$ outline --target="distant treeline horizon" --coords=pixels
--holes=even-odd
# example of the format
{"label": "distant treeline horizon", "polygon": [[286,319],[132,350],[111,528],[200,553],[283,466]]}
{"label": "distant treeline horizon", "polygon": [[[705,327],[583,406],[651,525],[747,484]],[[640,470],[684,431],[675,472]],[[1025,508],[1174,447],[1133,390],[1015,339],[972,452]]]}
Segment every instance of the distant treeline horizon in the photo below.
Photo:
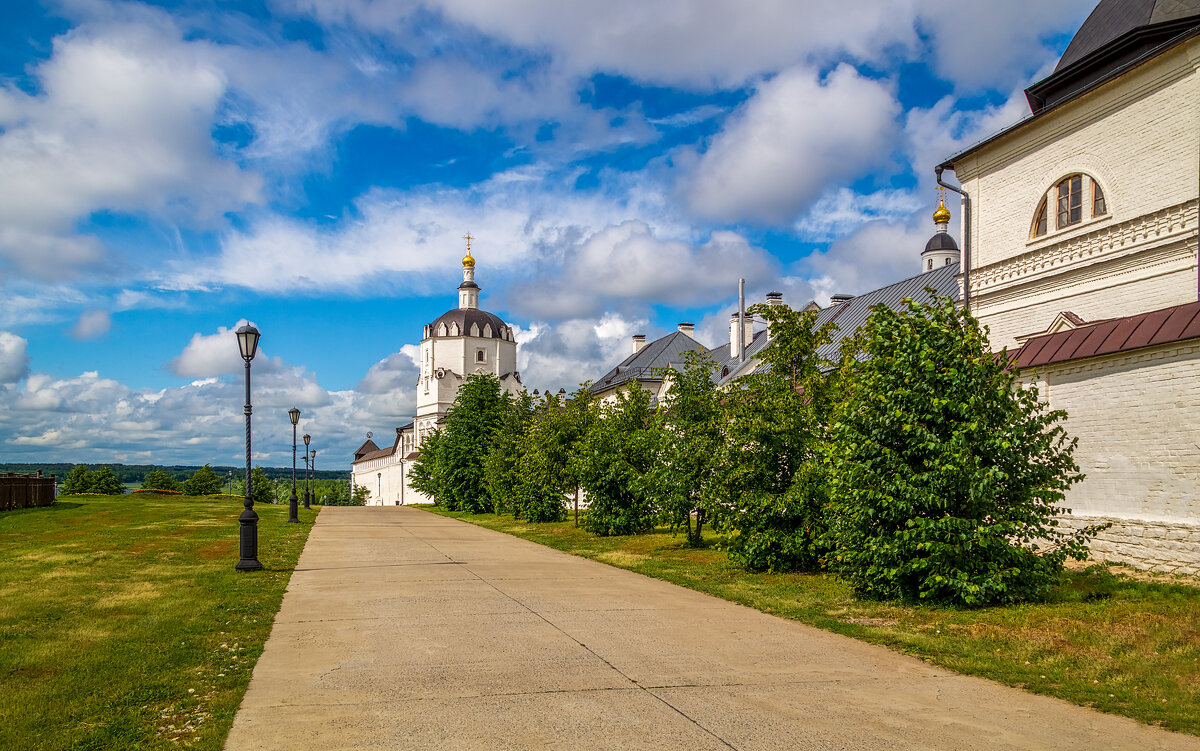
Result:
{"label": "distant treeline horizon", "polygon": [[[31,474],[40,470],[46,476],[53,474],[59,479],[64,478],[76,464],[83,464],[89,471],[108,466],[123,484],[140,483],[146,474],[153,471],[163,471],[182,482],[191,476],[201,465],[159,465],[155,464],[133,465],[100,462],[94,463],[77,462],[73,463],[0,463],[0,473],[12,472],[22,474]],[[223,479],[228,477],[230,471],[234,481],[244,480],[245,466],[209,465],[211,470]],[[325,480],[349,480],[349,470],[318,470],[311,476]],[[291,467],[265,467],[261,468],[269,479],[274,480],[291,477]],[[296,470],[298,480],[303,478],[304,467],[302,462]]]}

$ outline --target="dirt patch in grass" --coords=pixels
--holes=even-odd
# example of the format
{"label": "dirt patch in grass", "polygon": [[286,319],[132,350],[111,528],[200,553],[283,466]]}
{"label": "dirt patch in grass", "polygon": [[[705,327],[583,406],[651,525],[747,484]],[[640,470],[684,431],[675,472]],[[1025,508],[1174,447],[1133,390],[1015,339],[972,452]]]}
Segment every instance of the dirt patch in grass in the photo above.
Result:
{"label": "dirt patch in grass", "polygon": [[239,543],[235,540],[231,539],[204,546],[196,550],[196,555],[200,558],[206,560],[211,560],[224,558],[227,559],[233,556],[237,549]]}
{"label": "dirt patch in grass", "polygon": [[649,560],[649,555],[619,551],[607,551],[596,554],[595,559],[618,567],[629,568],[635,564],[644,562]]}

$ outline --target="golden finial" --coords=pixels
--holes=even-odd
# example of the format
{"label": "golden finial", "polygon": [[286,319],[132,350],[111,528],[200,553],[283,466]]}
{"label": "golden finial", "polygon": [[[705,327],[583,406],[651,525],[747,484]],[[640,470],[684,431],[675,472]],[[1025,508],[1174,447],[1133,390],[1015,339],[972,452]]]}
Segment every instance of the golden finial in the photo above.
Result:
{"label": "golden finial", "polygon": [[944,204],[944,197],[945,193],[944,189],[939,186],[938,191],[939,205],[933,215],[934,224],[948,223],[951,218],[951,214]]}
{"label": "golden finial", "polygon": [[466,242],[467,253],[462,260],[463,267],[474,267],[475,261],[471,254],[471,250],[470,246],[473,236],[468,232],[463,238]]}

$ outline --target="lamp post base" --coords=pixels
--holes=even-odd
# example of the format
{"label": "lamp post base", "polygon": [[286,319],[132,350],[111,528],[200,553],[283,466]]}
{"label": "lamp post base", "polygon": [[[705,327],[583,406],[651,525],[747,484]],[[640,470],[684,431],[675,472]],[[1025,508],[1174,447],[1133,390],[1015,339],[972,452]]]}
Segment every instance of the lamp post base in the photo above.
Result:
{"label": "lamp post base", "polygon": [[298,499],[294,491],[289,498],[289,514],[288,523],[299,523],[298,514]]}
{"label": "lamp post base", "polygon": [[258,516],[252,509],[245,509],[239,517],[240,559],[234,569],[241,571],[256,571],[264,569],[257,557],[258,532],[257,528]]}

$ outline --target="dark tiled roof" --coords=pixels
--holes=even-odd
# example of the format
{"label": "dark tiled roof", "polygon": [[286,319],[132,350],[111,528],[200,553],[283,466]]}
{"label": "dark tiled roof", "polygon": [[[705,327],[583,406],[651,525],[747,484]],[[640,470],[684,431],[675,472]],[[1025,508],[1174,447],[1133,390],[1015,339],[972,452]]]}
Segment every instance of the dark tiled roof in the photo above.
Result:
{"label": "dark tiled roof", "polygon": [[1030,338],[1015,354],[1015,363],[1020,368],[1027,368],[1078,359],[1121,352],[1200,337],[1200,302],[1192,302],[1155,311],[1105,321],[1074,329]]}
{"label": "dark tiled roof", "polygon": [[645,380],[658,380],[657,370],[671,366],[682,368],[684,361],[684,353],[688,351],[708,352],[706,348],[687,335],[677,331],[647,344],[638,352],[631,354],[618,365],[592,384],[591,391],[596,392],[607,390],[632,379]]}
{"label": "dark tiled roof", "polygon": [[485,324],[491,324],[492,338],[506,338],[500,333],[506,330],[506,324],[497,315],[478,309],[453,309],[441,315],[430,324],[430,337],[440,336],[437,332],[439,324],[445,323],[448,330],[454,322],[458,324],[460,331],[460,336],[469,336],[470,329],[472,324],[478,324],[481,337]]}
{"label": "dark tiled roof", "polygon": [[1121,38],[1141,28],[1177,21],[1200,14],[1200,0],[1102,0],[1092,12],[1073,38],[1056,67],[1056,72],[1082,60]]}
{"label": "dark tiled roof", "polygon": [[379,448],[371,439],[367,439],[354,453],[356,460],[369,453],[380,450]]}

